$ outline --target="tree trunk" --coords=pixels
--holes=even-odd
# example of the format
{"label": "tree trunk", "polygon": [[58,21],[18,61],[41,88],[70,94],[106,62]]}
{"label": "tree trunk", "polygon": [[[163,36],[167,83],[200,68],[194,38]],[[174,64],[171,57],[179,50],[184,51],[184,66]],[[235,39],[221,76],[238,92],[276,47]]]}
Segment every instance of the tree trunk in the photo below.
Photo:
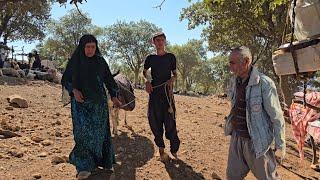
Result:
{"label": "tree trunk", "polygon": [[138,68],[134,70],[134,86],[137,87],[139,80],[139,68]]}
{"label": "tree trunk", "polygon": [[7,44],[8,36],[6,35],[4,35],[3,40],[4,44],[6,45]]}
{"label": "tree trunk", "polygon": [[185,85],[186,83],[185,84],[186,80],[186,77],[183,75],[181,75],[181,83],[182,81],[181,88],[183,89],[181,89],[183,93],[186,93]]}

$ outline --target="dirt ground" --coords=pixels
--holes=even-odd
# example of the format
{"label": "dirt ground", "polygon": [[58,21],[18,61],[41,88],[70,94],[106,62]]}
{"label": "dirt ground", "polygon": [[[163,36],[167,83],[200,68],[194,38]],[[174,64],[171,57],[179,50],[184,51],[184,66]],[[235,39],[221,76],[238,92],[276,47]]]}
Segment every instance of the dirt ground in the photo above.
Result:
{"label": "dirt ground", "polygon": [[[224,118],[229,111],[230,102],[213,96],[205,97],[192,97],[175,95],[177,110],[177,125],[181,142],[181,148],[178,155],[180,159],[166,164],[159,161],[158,151],[153,142],[153,137],[146,118],[147,104],[147,94],[140,90],[135,90],[137,100],[135,111],[127,113],[127,120],[130,128],[124,126],[124,112],[120,112],[119,135],[114,135],[113,140],[117,162],[115,166],[115,173],[111,174],[104,171],[95,172],[89,179],[135,179],[142,180],[153,179],[160,180],[173,179],[177,180],[200,179],[226,179],[225,174],[229,141],[229,137],[223,136],[223,128]],[[66,159],[74,144],[73,139],[70,106],[62,107],[60,100],[61,86],[41,81],[28,82],[24,80],[6,77],[0,77],[0,117],[1,129],[11,130],[22,136],[20,137],[5,138],[0,136],[0,180],[19,179],[51,179],[60,180],[75,179],[76,170],[72,165],[67,163]],[[319,179],[320,173],[310,169],[312,153],[309,147],[305,148],[305,160],[300,161],[295,143],[292,136],[290,125],[286,124],[287,155],[283,165],[278,167],[278,171],[282,179],[288,180],[301,179]],[[5,98],[13,94],[17,94],[28,100],[29,108],[12,108]],[[250,173],[246,179],[255,179]]]}

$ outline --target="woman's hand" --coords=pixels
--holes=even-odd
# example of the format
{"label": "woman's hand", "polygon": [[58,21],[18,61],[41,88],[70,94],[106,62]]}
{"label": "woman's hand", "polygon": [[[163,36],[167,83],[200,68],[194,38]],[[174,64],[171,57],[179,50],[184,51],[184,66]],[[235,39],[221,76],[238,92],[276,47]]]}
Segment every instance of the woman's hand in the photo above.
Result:
{"label": "woman's hand", "polygon": [[77,102],[83,103],[84,102],[84,98],[82,93],[80,93],[82,92],[76,89],[72,89],[74,90],[72,91]]}
{"label": "woman's hand", "polygon": [[145,85],[145,89],[147,93],[151,94],[153,90],[152,85],[149,81],[146,81]]}
{"label": "woman's hand", "polygon": [[117,108],[121,107],[121,103],[117,97],[112,97],[112,99],[111,99],[113,103],[113,106]]}

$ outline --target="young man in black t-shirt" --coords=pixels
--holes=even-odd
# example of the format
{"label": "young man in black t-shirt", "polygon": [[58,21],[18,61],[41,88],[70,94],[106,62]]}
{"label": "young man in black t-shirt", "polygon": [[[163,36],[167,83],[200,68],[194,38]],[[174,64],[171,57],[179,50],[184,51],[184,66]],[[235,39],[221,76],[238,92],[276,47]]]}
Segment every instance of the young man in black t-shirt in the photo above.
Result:
{"label": "young man in black t-shirt", "polygon": [[[152,132],[155,137],[154,141],[159,148],[160,157],[161,161],[165,161],[169,160],[169,156],[164,152],[165,146],[163,136],[164,131],[163,126],[165,127],[165,135],[168,140],[170,140],[170,151],[173,156],[177,159],[177,152],[180,145],[180,141],[177,134],[176,124],[175,117],[175,108],[172,89],[173,83],[177,78],[176,67],[176,59],[173,53],[166,53],[165,49],[166,37],[164,33],[156,33],[152,39],[154,45],[156,49],[156,54],[152,54],[147,56],[145,60],[143,74],[146,79],[146,90],[149,94],[148,113],[148,118],[150,127]],[[152,80],[147,77],[147,70],[151,67],[151,74]]]}

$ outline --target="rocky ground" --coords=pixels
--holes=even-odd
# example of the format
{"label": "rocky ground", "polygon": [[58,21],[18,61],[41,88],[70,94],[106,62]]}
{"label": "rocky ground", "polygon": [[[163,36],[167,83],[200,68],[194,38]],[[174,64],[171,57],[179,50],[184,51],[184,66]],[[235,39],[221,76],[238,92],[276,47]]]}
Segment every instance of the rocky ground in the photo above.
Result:
{"label": "rocky ground", "polygon": [[[202,97],[175,96],[177,109],[177,125],[182,145],[178,155],[180,159],[165,164],[159,161],[158,152],[153,142],[153,138],[149,127],[146,115],[147,107],[147,94],[143,91],[137,89],[135,93],[137,97],[136,108],[133,112],[127,113],[127,120],[130,128],[124,126],[124,120],[120,121],[119,134],[114,136],[113,140],[116,152],[117,163],[115,167],[115,171],[112,175],[108,172],[102,171],[95,172],[89,179],[173,179],[177,180],[200,179],[226,179],[225,175],[229,138],[223,135],[223,126],[224,118],[228,113],[230,106],[227,100],[212,96]],[[74,179],[76,172],[74,167],[68,163],[68,155],[74,145],[70,112],[70,106],[62,107],[60,100],[61,86],[42,81],[36,81],[30,82],[20,79],[5,77],[0,77],[0,130],[4,135],[0,136],[0,180],[19,179],[55,179],[59,180]],[[312,153],[309,147],[305,148],[305,161],[300,161],[295,143],[292,137],[290,125],[287,124],[287,155],[283,165],[278,168],[279,173],[284,180],[304,179],[319,179],[320,173],[310,169]],[[25,99],[28,104],[27,109],[9,105],[7,98],[15,94]],[[124,119],[124,113],[120,112],[120,118]],[[254,179],[251,173],[246,179]]]}

